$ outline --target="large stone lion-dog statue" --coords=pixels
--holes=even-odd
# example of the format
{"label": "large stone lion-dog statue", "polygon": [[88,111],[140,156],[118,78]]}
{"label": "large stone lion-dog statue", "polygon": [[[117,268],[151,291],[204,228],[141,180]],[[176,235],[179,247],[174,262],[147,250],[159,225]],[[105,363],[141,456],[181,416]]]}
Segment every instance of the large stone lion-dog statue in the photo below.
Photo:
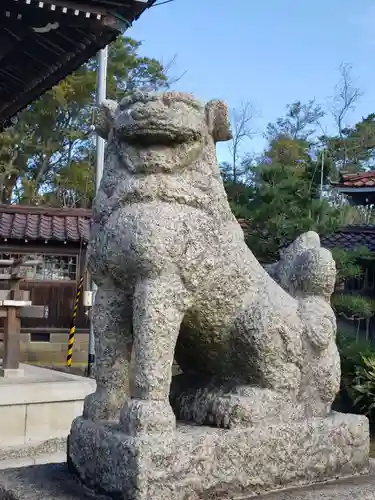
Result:
{"label": "large stone lion-dog statue", "polygon": [[[98,287],[93,312],[96,347],[96,392],[85,399],[84,416],[94,420],[120,421],[130,435],[174,429],[176,418],[222,426],[249,425],[264,417],[284,419],[327,414],[339,388],[340,374],[339,359],[335,342],[336,322],[329,303],[335,280],[335,264],[329,251],[321,248],[318,235],[311,232],[303,235],[282,254],[280,261],[265,271],[245,243],[243,232],[229,206],[216,158],[216,142],[231,139],[227,108],[223,102],[214,99],[204,106],[189,94],[176,92],[154,93],[137,92],[119,102],[106,101],[99,112],[97,131],[107,142],[104,174],[95,200],[92,231],[88,252],[88,266]],[[172,364],[175,357],[183,373],[172,380]],[[134,362],[132,375],[133,381],[129,390],[129,368],[132,357]]]}

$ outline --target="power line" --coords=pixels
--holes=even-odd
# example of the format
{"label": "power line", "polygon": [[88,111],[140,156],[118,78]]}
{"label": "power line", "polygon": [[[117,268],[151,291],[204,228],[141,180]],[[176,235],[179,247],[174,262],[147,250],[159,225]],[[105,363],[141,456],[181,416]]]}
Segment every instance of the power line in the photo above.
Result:
{"label": "power line", "polygon": [[163,5],[169,3],[176,1],[174,0],[164,0],[164,1],[151,5],[151,7],[155,7]]}

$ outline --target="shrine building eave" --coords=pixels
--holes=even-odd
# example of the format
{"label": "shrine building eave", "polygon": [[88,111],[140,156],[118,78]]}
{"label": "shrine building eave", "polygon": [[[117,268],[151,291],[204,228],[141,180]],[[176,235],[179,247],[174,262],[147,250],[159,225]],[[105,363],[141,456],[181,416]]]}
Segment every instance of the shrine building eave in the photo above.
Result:
{"label": "shrine building eave", "polygon": [[147,8],[152,6],[156,0],[42,0],[1,0],[0,11],[0,131],[10,124],[13,117],[30,103],[78,68],[128,28]]}

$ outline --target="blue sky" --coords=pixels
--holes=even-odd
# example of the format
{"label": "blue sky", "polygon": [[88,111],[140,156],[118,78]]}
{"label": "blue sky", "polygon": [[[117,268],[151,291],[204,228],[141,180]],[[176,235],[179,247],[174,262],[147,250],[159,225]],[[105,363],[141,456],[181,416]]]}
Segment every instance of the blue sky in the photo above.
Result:
{"label": "blue sky", "polygon": [[[186,73],[176,85],[177,89],[192,92],[201,99],[222,98],[232,108],[239,107],[242,101],[251,101],[260,112],[255,125],[262,132],[266,124],[284,113],[286,104],[299,100],[305,102],[313,98],[324,105],[332,94],[339,77],[338,66],[343,62],[352,64],[354,78],[364,94],[356,109],[349,118],[351,122],[375,110],[375,0],[367,0],[253,0],[176,0],[165,5],[149,9],[129,30],[128,35],[143,42],[142,54],[167,61],[177,54],[174,74]],[[260,135],[245,145],[245,150],[259,152],[265,144]],[[228,159],[227,145],[223,144],[218,147],[219,160]],[[331,124],[327,116],[325,125],[329,131]]]}

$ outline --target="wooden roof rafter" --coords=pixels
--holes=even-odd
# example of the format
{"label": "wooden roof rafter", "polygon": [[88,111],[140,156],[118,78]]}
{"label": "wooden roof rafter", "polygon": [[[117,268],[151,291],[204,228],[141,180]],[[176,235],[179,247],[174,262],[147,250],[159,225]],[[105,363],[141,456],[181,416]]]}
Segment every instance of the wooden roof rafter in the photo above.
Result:
{"label": "wooden roof rafter", "polygon": [[36,98],[75,70],[132,24],[146,8],[154,4],[155,0],[80,0],[79,2],[68,0],[2,0],[0,8],[0,130],[10,124],[10,119]]}

